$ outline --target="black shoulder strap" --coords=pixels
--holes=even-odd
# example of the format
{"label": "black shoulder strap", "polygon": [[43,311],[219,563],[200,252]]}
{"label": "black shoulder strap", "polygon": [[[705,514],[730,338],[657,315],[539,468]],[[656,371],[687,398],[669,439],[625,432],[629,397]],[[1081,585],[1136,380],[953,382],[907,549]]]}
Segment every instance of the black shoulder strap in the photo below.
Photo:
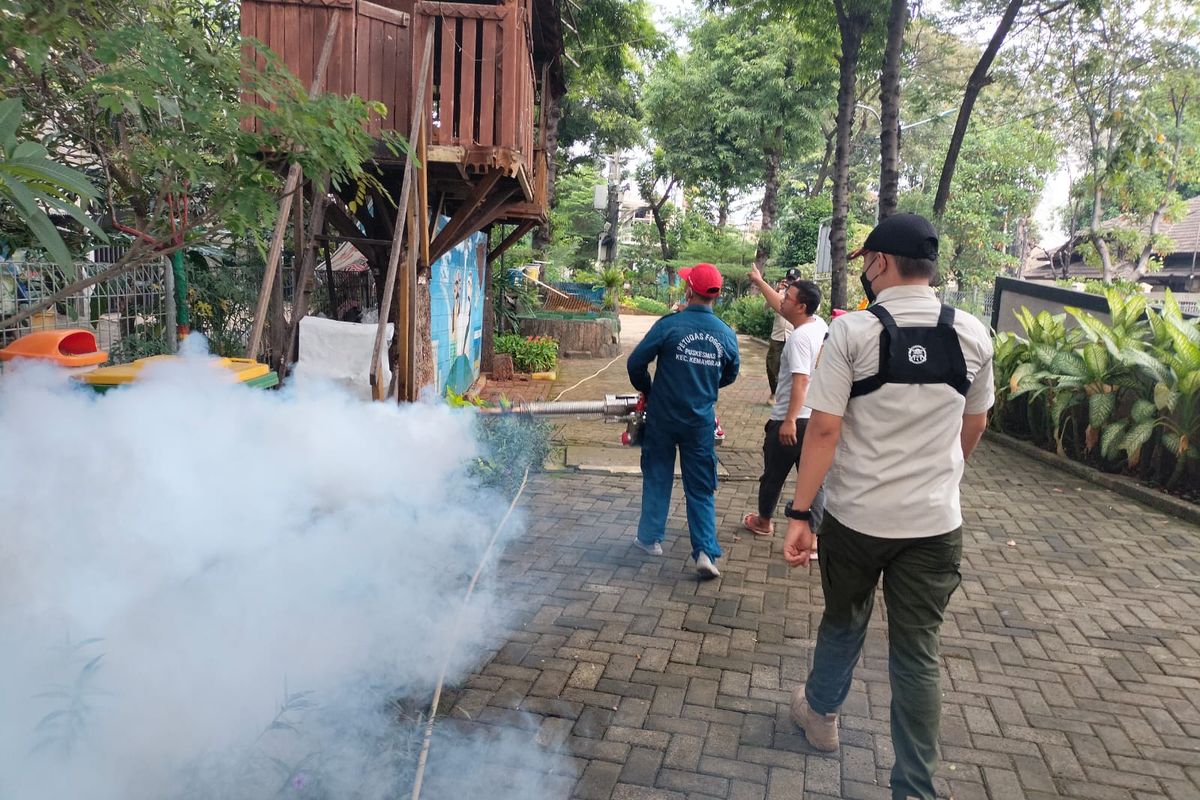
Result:
{"label": "black shoulder strap", "polygon": [[850,398],[872,393],[888,382],[890,375],[890,354],[892,335],[898,330],[894,318],[880,304],[873,304],[866,309],[871,313],[881,322],[883,329],[880,335],[879,346],[879,366],[875,375],[855,381],[851,384]]}
{"label": "black shoulder strap", "polygon": [[950,377],[946,382],[959,393],[965,397],[970,388],[971,382],[968,376],[965,359],[958,336],[954,329],[954,322],[956,311],[952,306],[943,304],[939,316],[937,326],[944,331],[947,343],[947,355],[950,360]]}
{"label": "black shoulder strap", "polygon": [[868,307],[867,311],[873,314],[882,324],[889,333],[893,333],[898,328],[893,317],[883,306],[877,303]]}

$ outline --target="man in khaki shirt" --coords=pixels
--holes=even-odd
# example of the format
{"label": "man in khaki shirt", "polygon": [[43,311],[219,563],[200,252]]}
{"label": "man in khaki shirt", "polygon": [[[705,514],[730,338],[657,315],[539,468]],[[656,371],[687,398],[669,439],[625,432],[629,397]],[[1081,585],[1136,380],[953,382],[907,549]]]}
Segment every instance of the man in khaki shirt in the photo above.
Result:
{"label": "man in khaki shirt", "polygon": [[783,557],[793,567],[809,563],[817,542],[807,520],[818,489],[824,484],[826,507],[820,533],[820,567],[825,606],[808,679],[794,694],[791,715],[816,749],[838,750],[837,712],[848,694],[871,616],[876,587],[881,576],[888,620],[892,739],[896,757],[891,780],[892,798],[932,800],[940,718],[939,633],[946,605],[961,579],[962,525],[959,490],[965,462],[982,435],[994,396],[991,336],[979,320],[941,304],[930,285],[936,276],[937,234],[926,219],[901,213],[880,222],[854,257],[863,256],[862,284],[872,307],[834,319],[811,381],[806,403],[811,408],[794,499],[785,512],[790,519]]}

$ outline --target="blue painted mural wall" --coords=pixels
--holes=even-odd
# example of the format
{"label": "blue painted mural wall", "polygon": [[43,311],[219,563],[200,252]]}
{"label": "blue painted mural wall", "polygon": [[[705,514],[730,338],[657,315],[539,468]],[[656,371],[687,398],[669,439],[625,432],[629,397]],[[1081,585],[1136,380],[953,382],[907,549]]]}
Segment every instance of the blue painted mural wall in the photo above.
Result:
{"label": "blue painted mural wall", "polygon": [[[431,334],[436,387],[440,395],[449,389],[457,393],[465,392],[479,376],[482,342],[487,235],[481,232],[471,236],[431,265]],[[448,222],[448,217],[440,217],[437,226],[439,230]]]}

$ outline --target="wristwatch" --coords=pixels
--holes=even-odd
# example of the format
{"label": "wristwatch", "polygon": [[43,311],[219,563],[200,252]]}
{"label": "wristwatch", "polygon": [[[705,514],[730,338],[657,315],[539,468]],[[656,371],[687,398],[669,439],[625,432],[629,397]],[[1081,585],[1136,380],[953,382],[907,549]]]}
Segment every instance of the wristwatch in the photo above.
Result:
{"label": "wristwatch", "polygon": [[812,515],[811,508],[803,510],[794,510],[790,501],[785,506],[784,514],[786,518],[805,521],[810,521]]}

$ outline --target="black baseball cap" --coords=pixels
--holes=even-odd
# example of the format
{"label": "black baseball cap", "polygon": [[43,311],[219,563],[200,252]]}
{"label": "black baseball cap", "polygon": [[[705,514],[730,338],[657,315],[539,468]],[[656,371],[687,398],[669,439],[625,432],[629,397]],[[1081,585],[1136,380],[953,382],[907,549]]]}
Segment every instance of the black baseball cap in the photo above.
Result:
{"label": "black baseball cap", "polygon": [[917,214],[902,213],[893,215],[879,222],[866,239],[862,247],[850,254],[849,258],[856,258],[868,251],[919,259],[938,260],[938,236],[936,230],[928,220]]}
{"label": "black baseball cap", "polygon": [[792,268],[787,270],[784,279],[788,281],[792,281],[797,280],[801,278],[801,271],[797,268]]}

